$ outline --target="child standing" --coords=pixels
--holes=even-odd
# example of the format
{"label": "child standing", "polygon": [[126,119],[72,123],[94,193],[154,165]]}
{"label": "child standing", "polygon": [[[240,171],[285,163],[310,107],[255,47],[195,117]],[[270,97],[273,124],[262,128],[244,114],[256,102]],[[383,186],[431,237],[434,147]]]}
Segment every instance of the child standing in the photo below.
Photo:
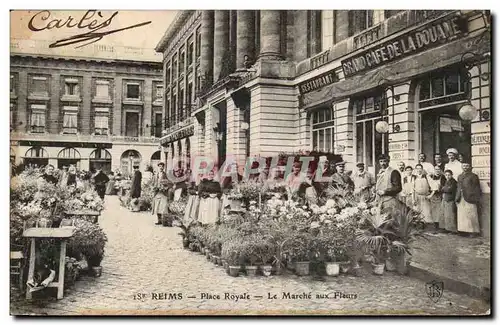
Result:
{"label": "child standing", "polygon": [[456,233],[457,231],[457,209],[455,201],[457,190],[457,181],[453,177],[453,172],[450,170],[445,170],[444,174],[445,176],[445,182],[441,190],[442,194],[442,218],[439,222],[441,228],[442,228],[446,231]]}

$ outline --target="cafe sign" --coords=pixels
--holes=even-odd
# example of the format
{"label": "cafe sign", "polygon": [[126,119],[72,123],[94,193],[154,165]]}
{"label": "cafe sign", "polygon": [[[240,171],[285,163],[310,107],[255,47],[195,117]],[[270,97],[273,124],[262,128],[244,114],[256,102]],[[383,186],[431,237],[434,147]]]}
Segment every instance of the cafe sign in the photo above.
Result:
{"label": "cafe sign", "polygon": [[368,50],[362,52],[341,62],[345,77],[347,78],[357,74],[362,73],[396,60],[404,58],[454,40],[464,35],[468,30],[468,23],[467,18],[455,15],[453,16],[444,18],[411,31],[389,41],[383,43]]}
{"label": "cafe sign", "polygon": [[303,82],[298,85],[299,91],[301,95],[320,89],[327,85],[337,82],[339,79],[336,73],[332,70],[332,71],[327,72],[316,77]]}

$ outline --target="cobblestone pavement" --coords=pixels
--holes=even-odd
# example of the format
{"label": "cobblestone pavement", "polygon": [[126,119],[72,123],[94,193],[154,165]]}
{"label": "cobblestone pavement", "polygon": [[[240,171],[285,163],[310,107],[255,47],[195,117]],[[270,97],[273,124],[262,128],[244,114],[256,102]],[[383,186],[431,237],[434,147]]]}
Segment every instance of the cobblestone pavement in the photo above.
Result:
{"label": "cobblestone pavement", "polygon": [[[177,228],[168,228],[154,225],[155,217],[147,213],[132,213],[120,206],[117,197],[106,197],[106,209],[100,218],[100,223],[109,237],[103,264],[103,272],[100,278],[83,278],[67,291],[63,300],[50,300],[27,302],[22,300],[11,302],[11,314],[61,315],[142,314],[154,315],[181,314],[359,314],[472,314],[485,313],[490,308],[488,303],[444,290],[441,298],[436,304],[427,296],[425,283],[417,279],[390,274],[377,276],[366,273],[363,277],[341,276],[320,281],[310,278],[291,275],[251,278],[244,276],[234,278],[226,275],[222,268],[209,263],[204,256],[183,249]],[[201,298],[202,293],[219,295],[220,299]],[[294,299],[282,297],[284,292],[296,295]],[[246,294],[251,299],[240,299]],[[268,295],[278,298],[268,300]],[[329,298],[320,298],[329,293]]]}

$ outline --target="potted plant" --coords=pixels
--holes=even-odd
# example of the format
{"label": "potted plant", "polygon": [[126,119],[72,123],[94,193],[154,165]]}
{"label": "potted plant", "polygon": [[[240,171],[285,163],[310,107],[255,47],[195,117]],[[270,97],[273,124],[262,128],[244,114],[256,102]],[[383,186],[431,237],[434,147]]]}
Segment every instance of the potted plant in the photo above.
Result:
{"label": "potted plant", "polygon": [[290,243],[289,251],[292,259],[294,262],[295,273],[300,276],[309,275],[310,271],[310,262],[311,258],[310,254],[311,252],[310,248],[312,239],[310,235],[306,233],[298,233],[295,237]]}
{"label": "potted plant", "polygon": [[244,239],[241,245],[241,255],[242,259],[246,262],[245,265],[245,269],[248,276],[256,276],[258,267],[256,264],[259,260],[259,257],[257,253],[258,247],[260,243],[258,239],[253,236]]}
{"label": "potted plant", "polygon": [[222,250],[221,254],[223,259],[227,262],[227,268],[226,272],[230,275],[234,277],[238,277],[241,267],[241,238],[233,238],[223,244]]}
{"label": "potted plant", "polygon": [[374,259],[372,264],[374,273],[378,275],[382,275],[385,268],[385,262],[388,256],[391,243],[388,237],[394,234],[390,227],[390,219],[387,214],[377,213],[365,215],[364,223],[362,223],[362,229],[359,229],[357,235],[357,240],[367,248]]}
{"label": "potted plant", "polygon": [[422,215],[419,213],[410,209],[404,209],[401,211],[394,211],[391,215],[391,227],[393,231],[391,235],[391,244],[389,257],[386,262],[386,266],[391,270],[394,270],[401,274],[406,274],[408,270],[409,259],[411,258],[411,244],[418,238],[428,239],[424,232],[424,223]]}
{"label": "potted plant", "polygon": [[271,275],[273,266],[272,267],[273,260],[275,256],[275,247],[268,241],[266,241],[262,240],[260,244],[257,248],[257,252],[256,253],[258,256],[262,264],[260,267],[261,271],[264,276],[269,276]]}

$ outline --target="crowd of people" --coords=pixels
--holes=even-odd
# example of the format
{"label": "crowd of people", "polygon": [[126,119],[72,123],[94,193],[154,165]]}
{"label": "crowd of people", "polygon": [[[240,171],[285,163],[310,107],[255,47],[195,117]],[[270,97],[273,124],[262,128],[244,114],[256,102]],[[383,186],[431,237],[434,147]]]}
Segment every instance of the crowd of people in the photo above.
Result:
{"label": "crowd of people", "polygon": [[[396,169],[389,166],[389,157],[384,155],[378,157],[379,171],[377,175],[373,175],[365,169],[363,162],[356,163],[356,171],[345,171],[345,161],[331,163],[327,162],[325,157],[320,157],[320,163],[310,164],[307,172],[303,172],[301,162],[295,162],[289,175],[284,176],[284,168],[271,170],[266,165],[260,173],[250,175],[249,181],[281,184],[285,187],[288,199],[301,199],[310,204],[321,204],[327,188],[341,189],[358,197],[360,201],[376,201],[380,209],[410,209],[421,213],[431,232],[447,232],[475,236],[480,233],[479,216],[479,207],[481,192],[478,176],[472,172],[471,164],[460,155],[456,149],[451,148],[446,151],[447,160],[446,164],[440,154],[436,154],[432,163],[428,161],[426,155],[421,153],[418,158],[418,163],[412,166],[399,162]],[[226,194],[242,179],[242,175],[222,177],[214,169],[206,175],[193,175],[189,169],[183,170],[179,168],[173,171],[175,177],[185,176],[186,181],[173,182],[169,181],[164,163],[160,163],[153,179],[156,189],[153,201],[153,212],[157,217],[157,225],[162,224],[162,217],[169,214],[169,204],[178,200],[182,197],[186,197],[188,201],[184,217],[206,224],[217,222],[222,210],[230,204]],[[322,177],[329,177],[329,181],[320,181],[316,176],[318,166],[323,166]],[[229,163],[228,171],[232,168]],[[171,219],[167,224],[171,226]]]}

